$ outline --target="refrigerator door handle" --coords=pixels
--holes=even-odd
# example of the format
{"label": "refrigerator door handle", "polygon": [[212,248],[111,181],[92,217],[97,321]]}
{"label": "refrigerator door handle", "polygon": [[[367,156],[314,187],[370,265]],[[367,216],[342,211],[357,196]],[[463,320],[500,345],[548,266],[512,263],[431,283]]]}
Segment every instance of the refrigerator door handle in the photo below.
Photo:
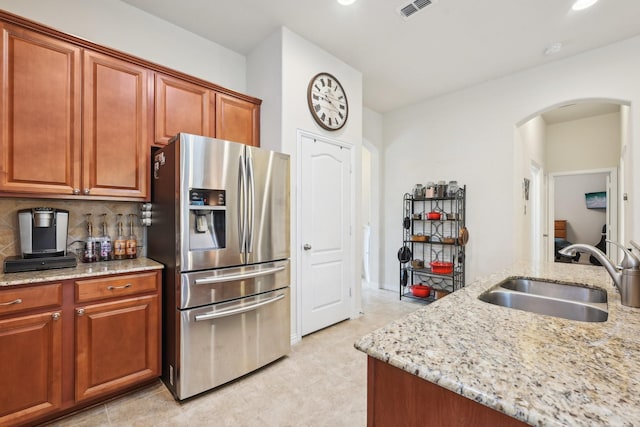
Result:
{"label": "refrigerator door handle", "polygon": [[246,252],[246,242],[247,238],[246,233],[247,232],[246,225],[246,202],[247,194],[246,165],[244,156],[242,154],[239,159],[238,190],[239,188],[238,203],[238,229],[240,252]]}
{"label": "refrigerator door handle", "polygon": [[235,274],[216,276],[207,277],[195,280],[194,283],[196,285],[201,285],[218,283],[232,281],[241,280],[265,276],[277,273],[281,271],[285,270],[285,266],[279,266],[277,267],[260,270],[248,273]]}
{"label": "refrigerator door handle", "polygon": [[250,311],[252,311],[262,306],[273,303],[282,299],[285,298],[285,294],[279,294],[279,295],[257,303],[244,307],[235,308],[235,309],[224,310],[217,312],[213,312],[201,315],[196,315],[194,318],[195,322],[200,321],[208,320],[240,314]]}
{"label": "refrigerator door handle", "polygon": [[254,215],[255,197],[255,180],[253,164],[253,159],[248,153],[247,158],[247,166],[248,186],[247,203],[248,207],[247,212],[248,237],[246,249],[248,253],[253,252],[253,233],[255,221]]}

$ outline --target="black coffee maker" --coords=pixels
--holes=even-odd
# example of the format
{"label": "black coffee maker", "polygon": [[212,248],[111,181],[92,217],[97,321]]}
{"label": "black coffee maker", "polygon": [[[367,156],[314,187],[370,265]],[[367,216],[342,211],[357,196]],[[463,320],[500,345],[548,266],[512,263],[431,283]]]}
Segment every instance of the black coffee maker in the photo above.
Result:
{"label": "black coffee maker", "polygon": [[37,207],[18,211],[18,215],[21,255],[6,258],[4,264],[4,273],[11,272],[41,270],[55,268],[73,267],[77,265],[76,257],[72,255],[67,255],[67,240],[69,217],[69,211],[47,207]]}

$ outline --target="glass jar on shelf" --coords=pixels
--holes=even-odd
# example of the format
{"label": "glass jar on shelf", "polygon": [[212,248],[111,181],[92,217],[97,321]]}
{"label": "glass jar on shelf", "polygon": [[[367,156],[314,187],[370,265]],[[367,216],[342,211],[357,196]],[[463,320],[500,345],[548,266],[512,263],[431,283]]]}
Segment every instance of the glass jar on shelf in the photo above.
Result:
{"label": "glass jar on shelf", "polygon": [[452,180],[451,182],[450,180],[447,189],[447,195],[450,197],[455,197],[459,188],[458,184],[456,180]]}

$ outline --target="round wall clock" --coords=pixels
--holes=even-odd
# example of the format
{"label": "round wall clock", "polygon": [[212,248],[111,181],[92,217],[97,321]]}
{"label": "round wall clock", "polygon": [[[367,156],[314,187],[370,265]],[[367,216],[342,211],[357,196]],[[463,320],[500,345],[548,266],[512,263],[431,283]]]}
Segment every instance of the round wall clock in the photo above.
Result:
{"label": "round wall clock", "polygon": [[330,131],[338,130],[344,126],[348,117],[348,101],[344,89],[338,80],[330,74],[326,73],[319,73],[311,79],[308,87],[307,94],[308,104],[311,114],[317,123],[323,128]]}

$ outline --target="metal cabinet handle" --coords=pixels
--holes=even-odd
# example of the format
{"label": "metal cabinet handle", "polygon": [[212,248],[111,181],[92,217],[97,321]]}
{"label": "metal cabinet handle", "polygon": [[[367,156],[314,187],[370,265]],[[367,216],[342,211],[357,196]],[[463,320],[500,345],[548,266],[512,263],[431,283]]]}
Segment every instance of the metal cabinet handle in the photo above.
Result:
{"label": "metal cabinet handle", "polygon": [[303,249],[306,251],[310,250],[312,247],[311,245],[307,243],[307,245],[306,243],[303,247]]}
{"label": "metal cabinet handle", "polygon": [[55,320],[59,320],[61,316],[62,315],[58,312],[52,314],[52,319]]}
{"label": "metal cabinet handle", "polygon": [[213,312],[201,315],[196,315],[194,319],[195,321],[199,321],[208,320],[235,315],[243,313],[254,310],[262,306],[273,303],[284,298],[285,298],[285,294],[281,294],[272,298],[244,307],[237,308],[228,310],[224,310],[217,312]]}
{"label": "metal cabinet handle", "polygon": [[19,304],[23,302],[24,301],[20,298],[19,298],[12,301],[3,303],[0,303],[0,306],[6,306],[10,305]]}
{"label": "metal cabinet handle", "polygon": [[128,288],[132,286],[132,284],[128,283],[130,284],[128,284],[121,286],[108,286],[107,289],[109,290],[113,290],[124,289]]}
{"label": "metal cabinet handle", "polygon": [[83,192],[86,196],[87,195],[90,193],[90,189],[89,188],[85,188]]}
{"label": "metal cabinet handle", "polygon": [[74,188],[73,190],[73,194],[76,195],[80,194],[80,189],[78,188]]}
{"label": "metal cabinet handle", "polygon": [[78,316],[83,316],[85,313],[85,309],[83,308],[78,308],[80,309],[76,309],[76,312]]}

